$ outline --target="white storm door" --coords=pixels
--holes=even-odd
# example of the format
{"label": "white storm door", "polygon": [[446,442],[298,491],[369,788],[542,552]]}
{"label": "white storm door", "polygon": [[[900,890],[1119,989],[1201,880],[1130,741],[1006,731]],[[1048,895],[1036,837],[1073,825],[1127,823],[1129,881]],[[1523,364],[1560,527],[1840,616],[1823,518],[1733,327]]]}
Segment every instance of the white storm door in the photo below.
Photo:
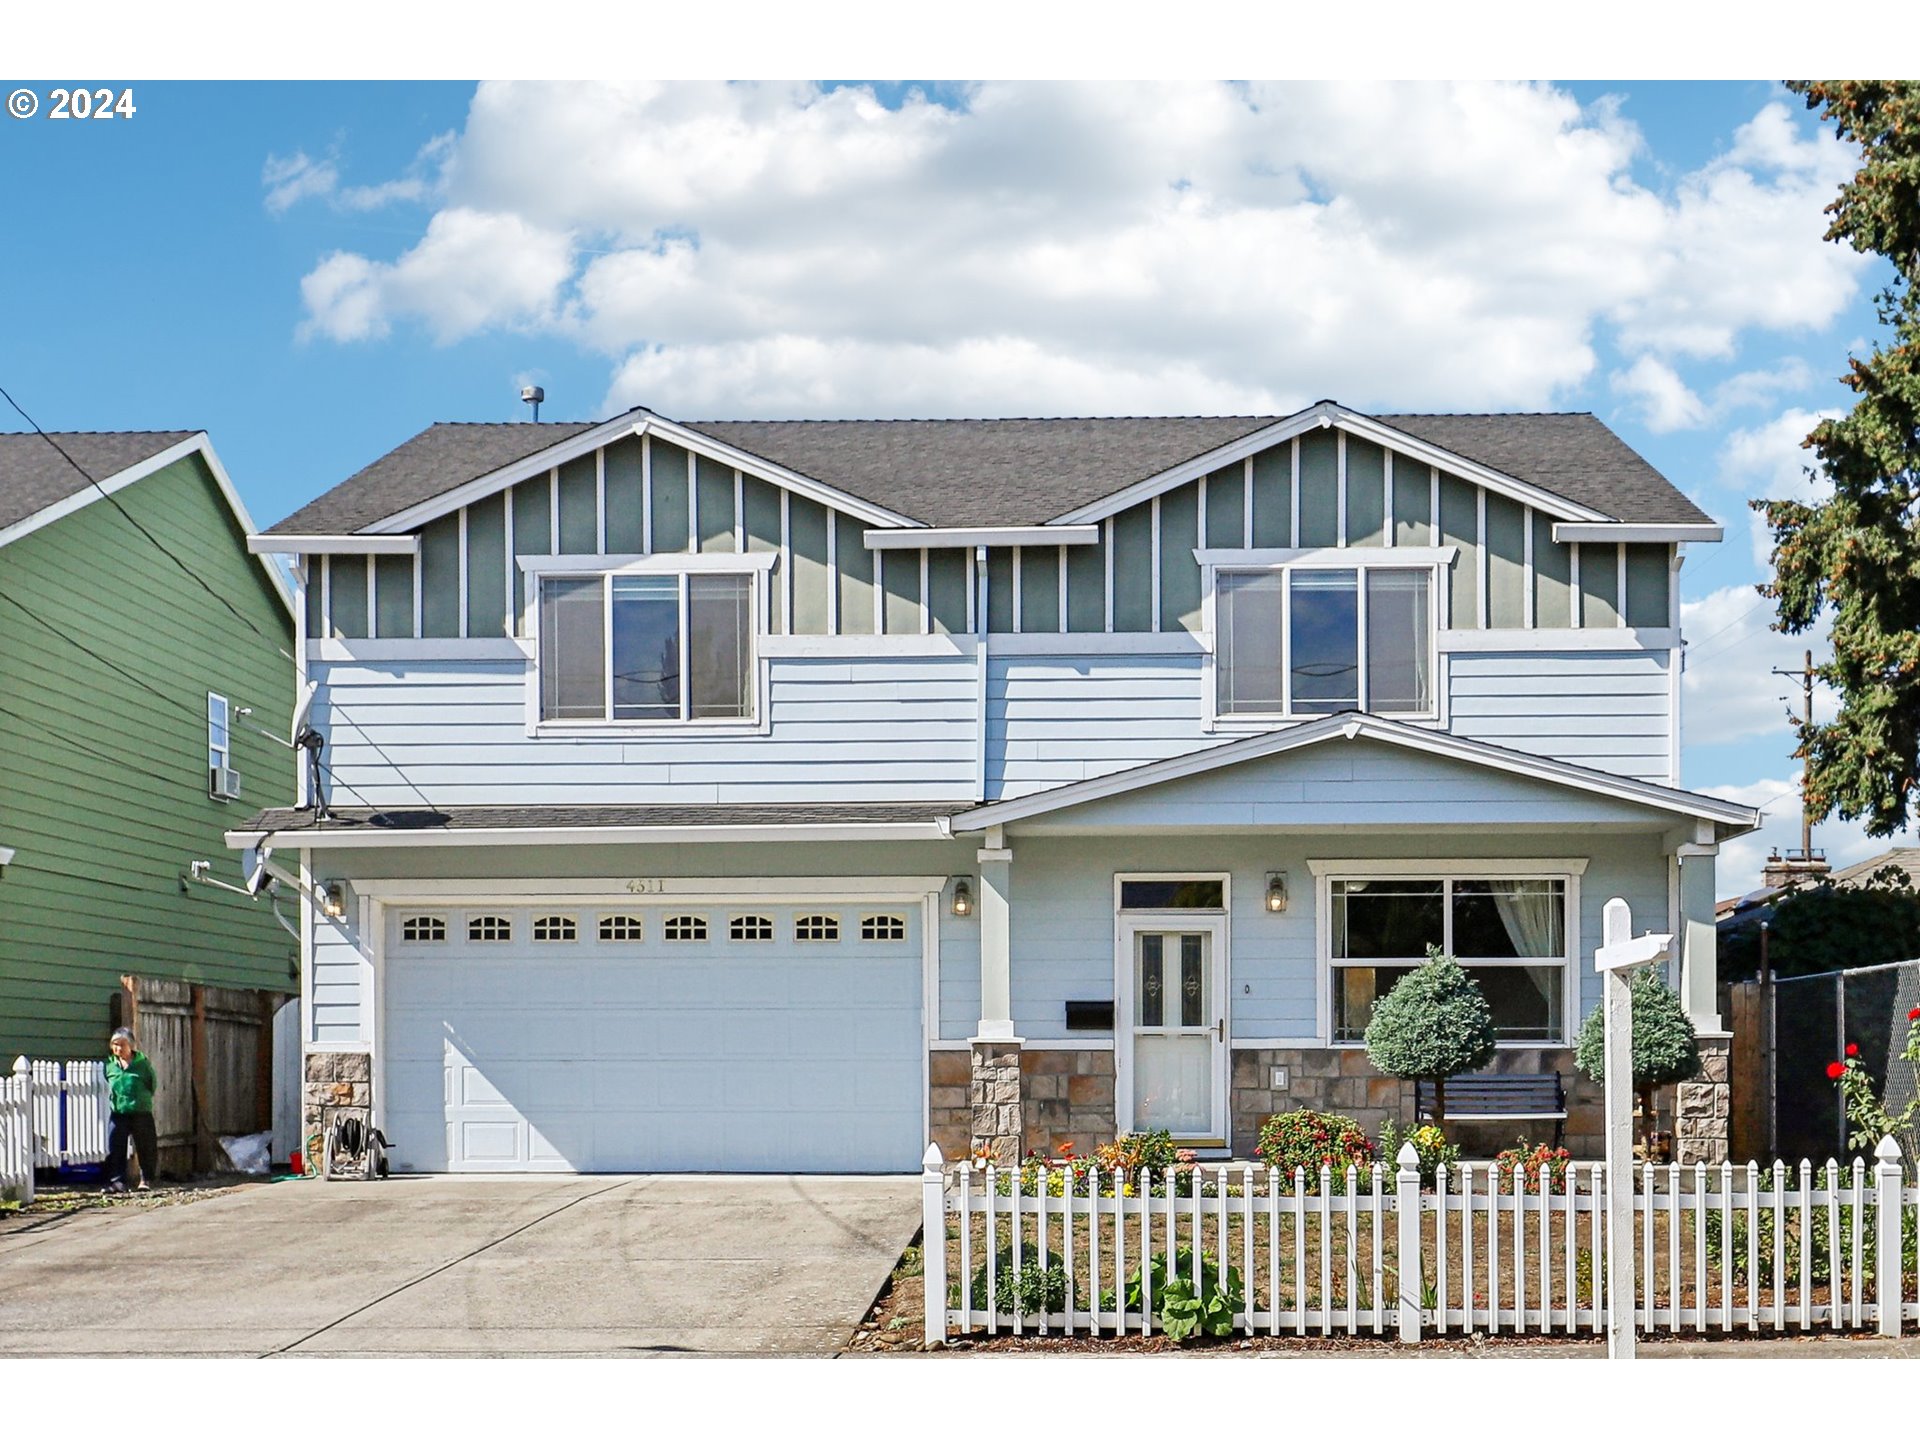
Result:
{"label": "white storm door", "polygon": [[1128,1006],[1123,1042],[1129,1049],[1128,1130],[1137,1131],[1167,1130],[1179,1138],[1225,1141],[1227,1062],[1223,921],[1155,921],[1142,919],[1123,921]]}

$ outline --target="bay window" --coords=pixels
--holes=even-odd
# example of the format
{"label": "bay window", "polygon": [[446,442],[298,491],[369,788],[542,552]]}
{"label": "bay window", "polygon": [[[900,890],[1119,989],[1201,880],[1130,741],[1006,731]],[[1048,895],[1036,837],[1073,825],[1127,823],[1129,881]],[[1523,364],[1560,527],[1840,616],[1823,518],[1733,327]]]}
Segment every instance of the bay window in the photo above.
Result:
{"label": "bay window", "polygon": [[1284,568],[1218,569],[1215,582],[1215,637],[1216,711],[1221,716],[1311,716],[1357,709],[1382,714],[1424,715],[1433,713],[1432,567],[1291,565]]}
{"label": "bay window", "polygon": [[1491,1007],[1498,1039],[1507,1044],[1566,1045],[1565,1017],[1570,969],[1569,883],[1565,876],[1396,876],[1334,877],[1328,890],[1333,1039],[1337,1044],[1361,1042],[1375,1001],[1386,995],[1400,978],[1426,960],[1429,945],[1455,957],[1480,985]]}
{"label": "bay window", "polygon": [[539,579],[539,712],[541,721],[665,722],[750,721],[754,718],[754,625],[756,589],[753,574],[736,572],[543,573]]}

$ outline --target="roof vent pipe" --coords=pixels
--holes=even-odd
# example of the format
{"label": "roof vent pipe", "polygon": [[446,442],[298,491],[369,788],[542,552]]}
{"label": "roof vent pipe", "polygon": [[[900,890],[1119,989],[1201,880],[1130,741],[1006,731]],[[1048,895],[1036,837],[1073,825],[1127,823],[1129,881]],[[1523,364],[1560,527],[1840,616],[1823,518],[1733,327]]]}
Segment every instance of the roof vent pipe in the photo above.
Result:
{"label": "roof vent pipe", "polygon": [[529,404],[532,408],[532,419],[534,423],[538,423],[539,415],[539,407],[545,399],[544,388],[536,385],[526,385],[521,388],[520,397],[523,403]]}

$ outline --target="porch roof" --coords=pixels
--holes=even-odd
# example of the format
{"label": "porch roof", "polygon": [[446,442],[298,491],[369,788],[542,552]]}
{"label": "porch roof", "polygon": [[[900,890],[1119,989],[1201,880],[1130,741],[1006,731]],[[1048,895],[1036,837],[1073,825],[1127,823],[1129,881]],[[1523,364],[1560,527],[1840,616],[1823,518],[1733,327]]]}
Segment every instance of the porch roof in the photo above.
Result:
{"label": "porch roof", "polygon": [[[1528,782],[1564,790],[1569,801],[1582,796],[1639,812],[1650,819],[1712,827],[1715,842],[1757,829],[1760,815],[1753,807],[1358,712],[1346,712],[1009,800],[984,805],[951,817],[954,832],[972,832],[1050,817],[1068,820],[1064,812],[1193,780],[1274,757],[1369,741],[1484,774],[1487,780]],[[1391,799],[1376,801],[1363,808],[1384,813],[1412,806],[1421,798],[1417,788]],[[1240,805],[1238,793],[1214,804],[1222,810]],[[1476,817],[1462,813],[1452,824],[1473,824]],[[1585,824],[1585,816],[1569,813],[1567,824]]]}

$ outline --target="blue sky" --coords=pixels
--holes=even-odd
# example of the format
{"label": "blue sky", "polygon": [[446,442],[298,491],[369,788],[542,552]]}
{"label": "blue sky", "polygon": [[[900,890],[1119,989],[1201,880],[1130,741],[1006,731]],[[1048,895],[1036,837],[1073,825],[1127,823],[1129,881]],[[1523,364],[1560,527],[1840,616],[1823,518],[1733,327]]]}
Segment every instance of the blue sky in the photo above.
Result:
{"label": "blue sky", "polygon": [[[1851,161],[1795,99],[1768,82],[1580,83],[1561,86],[994,86],[836,85],[476,88],[466,84],[138,84],[131,121],[0,121],[0,381],[49,429],[207,428],[259,523],[269,524],[435,419],[516,419],[523,379],[547,387],[546,418],[592,418],[637,401],[686,418],[740,416],[1284,411],[1325,394],[1363,409],[1592,409],[1726,525],[1727,542],[1692,553],[1682,574],[1691,643],[1684,783],[1768,805],[1768,840],[1794,841],[1791,744],[1768,672],[1802,645],[1769,634],[1745,499],[1799,484],[1796,441],[1819,410],[1844,406],[1844,355],[1874,334],[1875,269],[1822,242],[1820,210]],[[1722,892],[1753,884],[1760,842],[1726,855]],[[1843,860],[1878,845],[1838,822],[1818,835]]]}

